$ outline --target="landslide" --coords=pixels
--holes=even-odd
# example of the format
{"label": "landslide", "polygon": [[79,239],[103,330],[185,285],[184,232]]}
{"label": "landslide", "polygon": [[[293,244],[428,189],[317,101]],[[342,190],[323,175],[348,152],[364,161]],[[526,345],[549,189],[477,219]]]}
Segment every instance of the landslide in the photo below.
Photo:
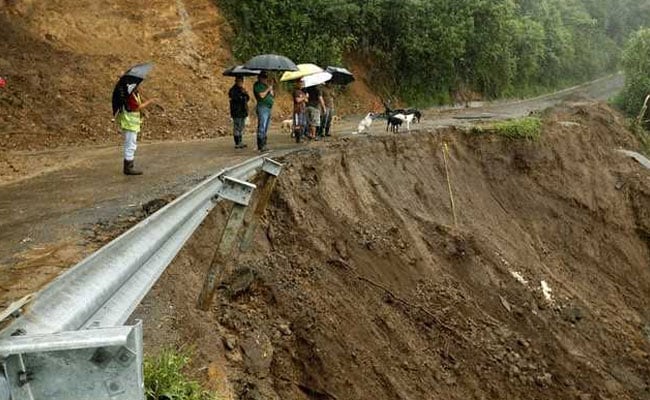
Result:
{"label": "landslide", "polygon": [[[142,304],[136,315],[145,319],[145,342],[153,349],[167,344],[195,346],[195,373],[226,399],[650,399],[650,377],[650,173],[613,150],[637,145],[617,114],[604,105],[582,103],[562,106],[546,112],[540,141],[509,140],[493,135],[478,136],[453,130],[343,140],[287,156],[253,252],[241,256],[232,274],[221,288],[213,311],[202,313],[193,308],[227,212],[225,205],[211,215]],[[442,146],[449,144],[448,168],[458,216],[457,227],[453,223]]]}

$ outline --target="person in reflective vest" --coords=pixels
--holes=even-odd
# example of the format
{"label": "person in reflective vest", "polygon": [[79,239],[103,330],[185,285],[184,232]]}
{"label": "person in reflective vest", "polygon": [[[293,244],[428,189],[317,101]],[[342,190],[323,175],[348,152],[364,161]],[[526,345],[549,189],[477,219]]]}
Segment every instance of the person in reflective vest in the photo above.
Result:
{"label": "person in reflective vest", "polygon": [[142,119],[141,110],[148,106],[157,100],[153,98],[143,102],[137,88],[135,88],[128,98],[124,106],[117,116],[117,122],[120,130],[124,137],[124,152],[123,173],[126,175],[141,175],[142,171],[135,169],[134,162],[134,158],[137,147],[137,134],[141,131]]}

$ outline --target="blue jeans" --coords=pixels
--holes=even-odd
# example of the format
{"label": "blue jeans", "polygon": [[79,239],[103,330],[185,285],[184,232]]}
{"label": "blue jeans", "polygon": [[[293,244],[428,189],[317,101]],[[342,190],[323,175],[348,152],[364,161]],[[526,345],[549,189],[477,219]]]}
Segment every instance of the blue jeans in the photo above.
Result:
{"label": "blue jeans", "polygon": [[245,127],[245,122],[246,118],[245,117],[243,118],[233,118],[233,128],[234,132],[233,136],[234,136],[235,145],[239,145],[242,144],[242,140]]}
{"label": "blue jeans", "polygon": [[270,124],[271,114],[271,108],[258,104],[257,107],[258,122],[257,135],[257,145],[259,151],[266,147],[267,135],[268,129]]}

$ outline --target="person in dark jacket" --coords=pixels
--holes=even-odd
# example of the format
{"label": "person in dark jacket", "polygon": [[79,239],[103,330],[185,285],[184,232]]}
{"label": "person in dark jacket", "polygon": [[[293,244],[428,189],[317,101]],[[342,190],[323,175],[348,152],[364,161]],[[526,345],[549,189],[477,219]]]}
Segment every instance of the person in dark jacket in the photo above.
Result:
{"label": "person in dark jacket", "polygon": [[248,115],[248,102],[250,98],[243,85],[244,81],[244,77],[236,77],[234,84],[229,91],[230,105],[230,114],[233,121],[233,132],[235,144],[235,148],[239,149],[247,147],[247,145],[243,143],[243,135],[245,127],[245,122]]}

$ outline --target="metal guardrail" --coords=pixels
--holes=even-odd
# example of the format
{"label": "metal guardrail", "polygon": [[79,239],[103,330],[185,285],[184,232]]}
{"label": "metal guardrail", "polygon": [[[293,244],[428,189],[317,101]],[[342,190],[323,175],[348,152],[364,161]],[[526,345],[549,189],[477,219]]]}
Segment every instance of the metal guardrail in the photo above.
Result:
{"label": "metal guardrail", "polygon": [[640,164],[647,169],[650,169],[650,160],[643,155],[639,153],[633,151],[625,150],[617,150],[618,152],[627,156],[635,160]]}
{"label": "metal guardrail", "polygon": [[[142,366],[142,324],[129,327],[122,326],[190,237],[216,204],[216,195],[223,189],[223,179],[248,180],[271,161],[259,156],[219,172],[167,205],[64,273],[39,292],[16,319],[0,332],[0,400],[46,399],[143,399]],[[38,377],[33,376],[35,367],[38,371]]]}

